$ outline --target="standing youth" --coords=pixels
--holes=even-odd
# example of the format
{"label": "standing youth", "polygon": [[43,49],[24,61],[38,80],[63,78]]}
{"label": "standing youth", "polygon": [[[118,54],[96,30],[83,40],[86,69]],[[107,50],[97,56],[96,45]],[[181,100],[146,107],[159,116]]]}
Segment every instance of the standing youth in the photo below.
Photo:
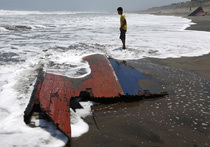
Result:
{"label": "standing youth", "polygon": [[126,38],[127,24],[126,18],[124,14],[123,13],[123,8],[121,7],[120,6],[117,10],[119,15],[121,15],[120,20],[120,39],[122,40],[123,48],[124,49],[126,49],[126,45],[125,44]]}

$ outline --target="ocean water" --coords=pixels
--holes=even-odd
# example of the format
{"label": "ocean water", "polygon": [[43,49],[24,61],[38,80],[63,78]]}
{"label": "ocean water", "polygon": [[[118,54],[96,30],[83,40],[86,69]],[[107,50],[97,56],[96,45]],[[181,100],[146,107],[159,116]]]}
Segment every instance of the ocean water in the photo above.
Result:
{"label": "ocean water", "polygon": [[[119,39],[119,16],[115,13],[76,12],[49,12],[27,11],[12,11],[0,10],[0,141],[0,146],[51,146],[63,146],[67,140],[63,134],[55,129],[53,125],[45,120],[34,119],[35,129],[26,125],[23,120],[23,113],[29,101],[39,69],[42,68],[47,72],[64,75],[69,77],[78,78],[88,75],[91,71],[87,62],[83,61],[82,58],[88,55],[97,53],[106,55],[106,56],[121,60],[139,59],[148,57],[161,58],[167,58],[169,57],[176,58],[184,56],[198,56],[206,54],[210,52],[210,32],[189,31],[184,29],[192,24],[191,20],[185,18],[170,16],[161,16],[134,14],[126,14],[128,24],[127,41],[128,50],[120,50],[121,46],[121,42]],[[91,115],[91,108],[92,102],[82,103],[85,109],[79,110],[75,113],[71,110],[72,134],[73,137],[78,137],[87,132],[89,128],[82,118]]]}

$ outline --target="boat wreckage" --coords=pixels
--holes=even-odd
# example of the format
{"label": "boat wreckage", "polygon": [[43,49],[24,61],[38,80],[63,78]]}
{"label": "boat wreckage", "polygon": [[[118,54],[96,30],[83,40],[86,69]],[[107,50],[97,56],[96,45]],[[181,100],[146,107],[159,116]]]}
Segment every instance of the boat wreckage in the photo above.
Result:
{"label": "boat wreckage", "polygon": [[202,7],[199,7],[190,14],[187,16],[204,16],[208,13],[204,11]]}
{"label": "boat wreckage", "polygon": [[89,63],[91,70],[91,74],[83,78],[76,79],[50,73],[46,73],[41,70],[39,74],[32,94],[28,105],[24,113],[24,120],[26,124],[29,124],[32,116],[34,112],[41,112],[45,114],[45,116],[53,122],[56,127],[68,137],[68,141],[67,146],[70,146],[71,135],[70,114],[70,107],[74,110],[82,107],[79,103],[79,101],[92,101],[105,104],[115,103],[122,102],[129,102],[166,96],[167,94],[157,82],[149,77],[141,73],[137,70],[113,59],[108,59],[103,55],[95,54],[97,55],[92,55],[82,58]]}

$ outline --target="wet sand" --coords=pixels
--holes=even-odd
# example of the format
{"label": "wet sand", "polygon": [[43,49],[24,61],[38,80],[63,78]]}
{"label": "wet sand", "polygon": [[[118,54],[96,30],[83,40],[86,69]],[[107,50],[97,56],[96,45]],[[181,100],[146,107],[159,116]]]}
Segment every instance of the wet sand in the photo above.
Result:
{"label": "wet sand", "polygon": [[[210,78],[210,54],[208,54],[203,56],[197,57],[187,57],[177,58],[159,59],[149,59],[153,62],[157,62],[155,63],[166,66],[173,67],[180,69],[187,70],[193,73],[195,73],[201,76],[206,78]],[[209,49],[210,51],[210,48]]]}
{"label": "wet sand", "polygon": [[141,101],[133,103],[122,103],[110,105],[105,105],[93,106],[94,113],[94,117],[98,125],[95,125],[93,117],[86,118],[85,120],[90,125],[90,131],[79,138],[72,139],[72,147],[81,146],[103,146],[107,147],[114,146],[119,146],[123,147],[132,146],[153,146],[174,147],[181,146],[179,147],[192,146],[210,146],[210,129],[209,125],[210,115],[210,78],[206,78],[201,75],[189,70],[184,70],[171,65],[167,65],[163,62],[168,60],[150,59],[143,59],[138,61],[129,61],[128,64],[131,65],[142,72],[150,75],[155,80],[162,84],[162,85],[169,94],[170,96],[149,101]]}
{"label": "wet sand", "polygon": [[185,17],[192,20],[192,22],[196,23],[195,25],[191,25],[188,29],[187,27],[187,30],[191,30],[204,31],[210,31],[210,15],[205,15],[207,16],[194,16],[196,17],[191,16]]}
{"label": "wet sand", "polygon": [[[138,147],[136,146],[151,147],[157,146],[166,147],[197,147],[201,146],[204,147],[210,146],[210,76],[210,54],[199,57],[189,57],[174,59],[171,58],[167,59],[149,59],[151,58],[129,61],[126,63],[134,67],[143,73],[150,75],[155,80],[161,84],[169,94],[170,96],[149,101],[142,101],[131,103],[123,103],[108,105],[103,105],[93,106],[92,109],[94,112],[94,117],[89,116],[84,120],[89,124],[90,128],[89,132],[78,138],[72,138],[72,147],[94,146],[107,147],[112,147],[116,146],[125,147]],[[198,24],[187,29],[203,30],[203,21],[198,23]],[[198,21],[203,18],[194,18],[194,22]],[[95,119],[97,124],[96,125],[94,119]]]}

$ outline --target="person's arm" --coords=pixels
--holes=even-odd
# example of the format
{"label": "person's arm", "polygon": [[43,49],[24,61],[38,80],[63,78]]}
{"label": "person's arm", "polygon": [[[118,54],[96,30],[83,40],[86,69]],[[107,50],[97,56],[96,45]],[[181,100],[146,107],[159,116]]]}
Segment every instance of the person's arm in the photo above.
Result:
{"label": "person's arm", "polygon": [[120,30],[127,24],[126,18],[123,22],[122,27],[121,25]]}

